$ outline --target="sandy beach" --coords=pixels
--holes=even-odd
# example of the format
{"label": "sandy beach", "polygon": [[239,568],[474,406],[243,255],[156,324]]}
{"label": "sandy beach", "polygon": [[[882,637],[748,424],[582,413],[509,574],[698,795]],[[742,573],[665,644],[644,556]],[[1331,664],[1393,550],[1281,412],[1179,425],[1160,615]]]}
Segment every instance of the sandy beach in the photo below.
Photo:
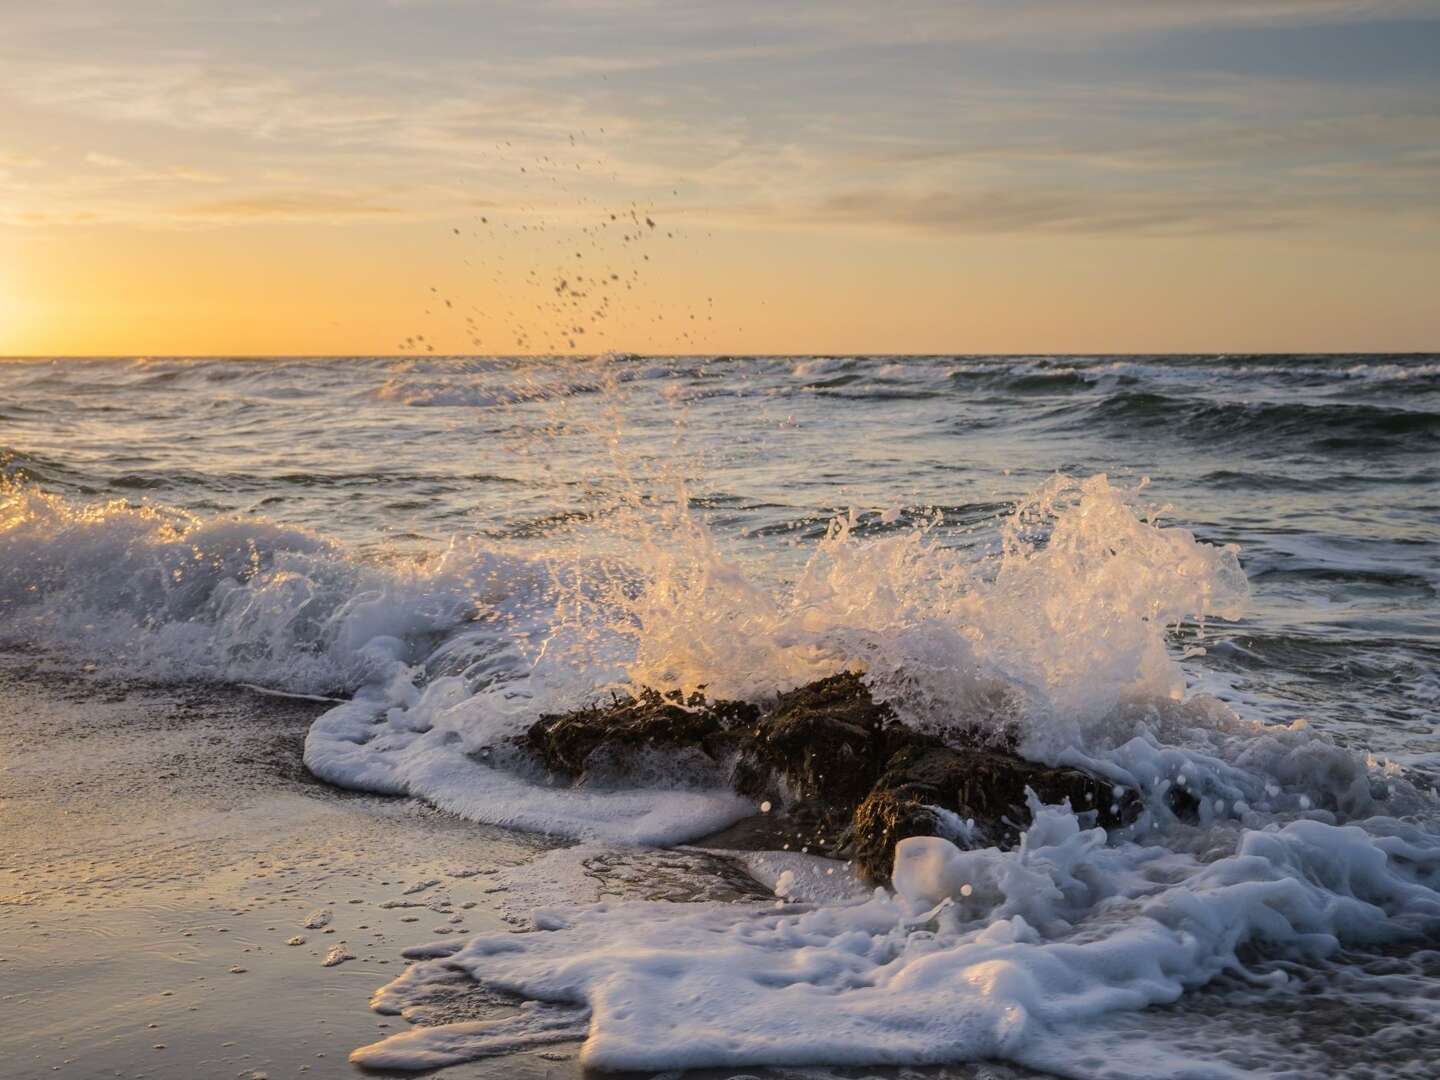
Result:
{"label": "sandy beach", "polygon": [[[0,1061],[6,1078],[193,1078],[394,1075],[360,1071],[347,1062],[351,1050],[406,1028],[407,1020],[371,1012],[369,996],[406,964],[402,949],[449,935],[511,929],[500,875],[557,849],[543,837],[475,824],[409,800],[353,794],[314,781],[299,764],[305,730],[323,704],[218,686],[129,684],[55,671],[33,655],[0,654],[0,736],[8,747],[0,780],[0,1001],[14,1020],[0,1032]],[[734,867],[706,864],[703,857],[640,852],[588,860],[585,870],[595,894],[751,899],[765,894]],[[573,1040],[443,1069],[446,1080],[556,1080],[583,1075]],[[701,1070],[683,1074],[695,1080],[749,1077],[850,1077],[1011,1078],[1029,1074],[999,1064],[928,1069]],[[437,1022],[503,1017],[515,1007],[474,988],[437,1005],[427,1017]],[[334,947],[354,958],[325,966]]]}
{"label": "sandy beach", "polygon": [[[544,840],[460,821],[411,801],[351,795],[310,781],[299,764],[301,741],[316,706],[243,691],[196,686],[160,688],[42,674],[32,660],[7,654],[0,677],[0,721],[7,747],[0,800],[0,997],[13,1020],[0,1035],[0,1069],[7,1077],[154,1077],[346,1075],[348,1052],[406,1023],[369,1012],[367,998],[402,964],[401,947],[447,934],[503,927],[487,897],[488,873],[545,851]],[[459,1077],[563,1077],[577,1074],[566,1049],[556,1048],[450,1072]],[[336,945],[355,957],[327,968],[323,960]],[[328,926],[305,926],[316,912],[329,912]]]}

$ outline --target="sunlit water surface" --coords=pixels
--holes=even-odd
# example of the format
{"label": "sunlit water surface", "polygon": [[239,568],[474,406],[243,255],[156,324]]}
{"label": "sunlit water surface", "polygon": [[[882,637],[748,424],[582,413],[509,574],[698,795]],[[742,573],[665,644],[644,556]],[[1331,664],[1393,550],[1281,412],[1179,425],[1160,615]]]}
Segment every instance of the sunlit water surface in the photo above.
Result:
{"label": "sunlit water surface", "polygon": [[[1201,835],[1164,834],[1166,844],[1203,864],[1234,852],[1242,826],[1260,833],[1317,815],[1330,825],[1403,818],[1416,890],[1438,887],[1432,785],[1440,759],[1440,357],[1361,356],[606,358],[583,361],[435,358],[0,361],[0,638],[71,663],[164,680],[220,680],[353,700],[313,734],[307,760],[319,773],[361,789],[419,794],[471,817],[605,841],[684,839],[735,813],[720,794],[678,791],[647,805],[537,790],[497,769],[439,770],[426,739],[444,737],[474,756],[546,704],[573,702],[630,677],[762,695],[845,663],[920,681],[953,708],[1000,682],[1018,694],[1031,754],[1056,759],[1069,750],[1126,773],[1148,795],[1183,758],[1219,800]],[[1250,1036],[1240,1017],[1342,984],[1360,1000],[1434,1000],[1434,962],[1381,952],[1293,972],[1287,989],[1250,989],[1244,1006],[1197,1005],[1186,1021],[1163,1015],[1140,1025],[1171,1047]],[[597,1063],[674,1065],[760,1062],[743,1038],[697,1056],[610,1012],[597,1018]],[[1116,709],[1148,694],[1162,702],[1213,694],[1230,710],[1166,713],[1117,735]],[[973,1052],[1059,1067],[1039,1036],[1007,1044],[988,1027]],[[691,951],[693,930],[620,921],[604,932]],[[1408,893],[1376,916],[1433,928],[1440,901]],[[1273,1059],[1251,1048],[1225,1068],[1277,1075],[1296,1051],[1282,1041]],[[1380,949],[1352,914],[1309,931]],[[877,1060],[937,1060],[925,1040],[894,1037]],[[1284,726],[1289,754],[1283,768],[1257,722]],[[1082,927],[1094,904],[1069,897],[1055,918]],[[1054,924],[1008,947],[1041,949],[1068,935]],[[540,950],[509,976],[525,986],[549,963]],[[1105,865],[1080,874],[1126,882],[1139,865]],[[1315,837],[1296,837],[1295,866],[1313,867]],[[1109,1046],[1071,1069],[1104,1076]],[[969,924],[935,931],[970,949]],[[1156,753],[1124,748],[1142,726]],[[1020,916],[1014,895],[989,920]],[[1083,862],[1059,832],[1043,840]],[[1128,1037],[1119,1021],[1092,1046]],[[1166,1069],[1163,1053],[1132,1068]],[[1392,1047],[1398,1072],[1417,1063]]]}

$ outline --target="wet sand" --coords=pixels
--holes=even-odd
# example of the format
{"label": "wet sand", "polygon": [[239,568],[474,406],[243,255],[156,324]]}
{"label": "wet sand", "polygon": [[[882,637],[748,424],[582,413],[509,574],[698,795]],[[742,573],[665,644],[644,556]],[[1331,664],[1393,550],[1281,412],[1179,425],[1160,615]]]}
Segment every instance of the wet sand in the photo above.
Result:
{"label": "wet sand", "polygon": [[[353,1075],[348,1052],[406,1025],[368,1010],[370,994],[402,967],[401,948],[444,935],[504,927],[487,896],[488,872],[524,861],[550,846],[540,838],[474,825],[408,801],[351,795],[313,782],[299,765],[304,731],[319,706],[221,688],[128,686],[43,673],[32,659],[0,657],[0,893],[0,1073],[8,1077],[154,1077]],[[532,1055],[450,1070],[453,1077],[563,1077],[577,1074],[575,1065]],[[356,958],[327,968],[322,961],[336,944]],[[306,929],[307,916],[323,909],[332,913],[327,926]],[[546,1051],[571,1059],[574,1047]]]}
{"label": "wet sand", "polygon": [[[407,1027],[405,1019],[370,1012],[369,996],[404,967],[403,948],[455,934],[508,928],[498,875],[554,849],[553,841],[461,820],[413,801],[346,793],[313,780],[300,765],[304,732],[323,705],[223,687],[127,684],[53,671],[36,657],[0,652],[0,1009],[0,1074],[11,1080],[60,1078],[359,1077],[349,1051]],[[684,856],[639,853],[598,860],[598,887],[681,899],[744,894],[744,877]],[[445,1080],[561,1080],[582,1076],[573,1042],[442,1070]],[[933,1070],[707,1070],[683,1074],[689,1080],[803,1077],[1018,1077],[1016,1069],[983,1065]],[[433,1010],[435,1020],[502,1016],[511,1006],[477,991]],[[337,944],[354,958],[327,968],[323,960]],[[311,915],[328,912],[327,925],[306,928]]]}

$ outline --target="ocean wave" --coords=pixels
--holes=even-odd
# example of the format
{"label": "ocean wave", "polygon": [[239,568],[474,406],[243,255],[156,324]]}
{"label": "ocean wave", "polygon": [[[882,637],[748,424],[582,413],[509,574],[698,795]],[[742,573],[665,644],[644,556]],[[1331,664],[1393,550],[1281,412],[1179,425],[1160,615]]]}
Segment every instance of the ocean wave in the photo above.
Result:
{"label": "ocean wave", "polygon": [[1422,452],[1440,440],[1440,412],[1360,403],[1252,402],[1226,401],[1139,391],[1114,394],[1087,408],[1071,421],[1072,426],[1100,423],[1125,434],[1139,428],[1160,428],[1190,438],[1286,439],[1298,444],[1329,450],[1352,448],[1374,451],[1380,449]]}
{"label": "ocean wave", "polygon": [[1440,365],[1430,361],[1358,361],[1353,357],[1338,358],[1296,357],[1290,362],[1277,362],[1284,358],[1267,356],[1250,358],[1164,357],[1149,358],[999,357],[908,358],[903,363],[883,358],[851,358],[801,362],[792,369],[793,376],[814,382],[823,377],[847,377],[847,384],[898,379],[932,382],[944,379],[968,391],[978,387],[1014,394],[1066,394],[1144,386],[1224,393],[1227,387],[1270,384],[1278,387],[1305,388],[1322,392],[1400,392],[1411,394],[1440,390]]}
{"label": "ocean wave", "polygon": [[119,677],[257,683],[291,692],[346,694],[424,659],[445,637],[479,626],[498,604],[514,603],[545,580],[527,561],[466,544],[452,544],[427,560],[389,565],[358,559],[332,539],[260,519],[201,519],[179,511],[119,501],[97,504],[72,502],[28,484],[5,481],[0,496],[0,641],[49,647],[77,655]]}
{"label": "ocean wave", "polygon": [[469,384],[450,377],[438,380],[419,381],[408,377],[390,379],[373,392],[376,400],[414,407],[438,407],[483,409],[529,402],[545,401],[587,393],[596,393],[600,389],[596,384],[566,383],[548,386],[534,385],[510,387],[496,387],[489,383]]}
{"label": "ocean wave", "polygon": [[[72,466],[58,459],[35,453],[29,453],[10,447],[0,446],[0,485],[29,482],[67,486],[75,484],[81,477],[80,473]],[[0,494],[5,490],[0,486]]]}
{"label": "ocean wave", "polygon": [[698,378],[703,374],[698,363],[690,364],[681,359],[656,361],[632,354],[608,354],[592,358],[558,360],[532,359],[527,361],[488,359],[448,358],[443,361],[410,361],[389,365],[385,381],[372,392],[376,400],[420,407],[490,408],[600,394],[627,383],[682,377]]}
{"label": "ocean wave", "polygon": [[862,365],[863,361],[854,357],[811,357],[793,361],[789,367],[789,374],[796,379],[812,380],[854,370]]}

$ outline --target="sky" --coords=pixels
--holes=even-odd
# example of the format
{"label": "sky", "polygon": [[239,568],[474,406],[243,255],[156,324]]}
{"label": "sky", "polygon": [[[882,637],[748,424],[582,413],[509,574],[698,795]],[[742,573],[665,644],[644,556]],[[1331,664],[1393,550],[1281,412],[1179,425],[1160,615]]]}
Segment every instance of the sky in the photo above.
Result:
{"label": "sky", "polygon": [[0,355],[523,353],[952,353],[1440,350],[1440,3],[1435,0],[975,0],[795,3],[754,0],[0,0]]}

